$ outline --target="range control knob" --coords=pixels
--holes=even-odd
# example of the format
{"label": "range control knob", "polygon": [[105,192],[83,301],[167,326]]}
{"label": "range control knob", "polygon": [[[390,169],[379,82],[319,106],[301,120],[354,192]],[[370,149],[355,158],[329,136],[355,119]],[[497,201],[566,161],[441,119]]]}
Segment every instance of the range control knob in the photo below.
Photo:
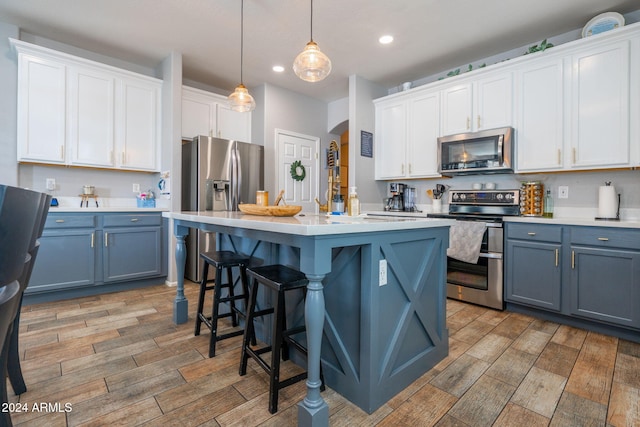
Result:
{"label": "range control knob", "polygon": [[460,200],[464,201],[466,199],[466,195],[464,194],[460,194],[459,196]]}
{"label": "range control knob", "polygon": [[507,193],[505,196],[506,200],[510,201],[511,200],[513,199],[513,194],[511,193]]}
{"label": "range control knob", "polygon": [[502,193],[498,193],[496,196],[496,199],[499,201],[501,201],[504,197]]}

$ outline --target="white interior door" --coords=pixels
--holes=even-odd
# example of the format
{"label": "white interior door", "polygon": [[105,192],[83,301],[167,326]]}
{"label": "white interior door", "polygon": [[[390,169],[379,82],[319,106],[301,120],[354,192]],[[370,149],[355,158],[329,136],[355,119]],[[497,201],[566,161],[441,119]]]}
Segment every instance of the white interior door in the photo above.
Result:
{"label": "white interior door", "polygon": [[[318,208],[314,200],[318,195],[319,158],[318,154],[319,146],[319,138],[276,129],[276,137],[278,152],[277,166],[278,174],[278,188],[275,197],[280,190],[285,190],[284,199],[288,205],[302,205],[302,212],[310,213],[318,213]],[[304,169],[304,179],[298,181],[292,177],[291,167],[295,161],[299,161]]]}

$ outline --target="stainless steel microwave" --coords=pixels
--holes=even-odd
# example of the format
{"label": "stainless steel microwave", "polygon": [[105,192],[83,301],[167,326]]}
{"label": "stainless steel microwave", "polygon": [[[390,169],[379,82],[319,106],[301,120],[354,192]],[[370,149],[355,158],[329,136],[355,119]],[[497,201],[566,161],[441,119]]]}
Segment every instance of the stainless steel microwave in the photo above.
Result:
{"label": "stainless steel microwave", "polygon": [[474,132],[438,137],[438,157],[439,173],[446,176],[465,174],[498,173],[513,173],[513,156],[514,130],[511,126]]}

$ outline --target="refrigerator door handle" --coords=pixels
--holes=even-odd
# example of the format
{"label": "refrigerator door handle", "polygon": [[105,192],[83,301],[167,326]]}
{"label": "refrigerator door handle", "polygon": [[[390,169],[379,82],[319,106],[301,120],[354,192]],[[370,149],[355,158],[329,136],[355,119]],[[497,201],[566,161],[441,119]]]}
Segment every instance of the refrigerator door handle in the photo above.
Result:
{"label": "refrigerator door handle", "polygon": [[235,160],[236,164],[236,183],[235,192],[236,200],[234,206],[234,210],[238,210],[238,206],[237,206],[240,202],[240,198],[242,186],[242,160],[240,156],[240,153],[236,145],[236,151],[235,149],[236,156]]}
{"label": "refrigerator door handle", "polygon": [[231,170],[230,177],[231,181],[228,196],[229,202],[228,211],[237,211],[239,189],[238,176],[238,152],[235,143],[233,148],[230,152],[231,157],[229,162]]}

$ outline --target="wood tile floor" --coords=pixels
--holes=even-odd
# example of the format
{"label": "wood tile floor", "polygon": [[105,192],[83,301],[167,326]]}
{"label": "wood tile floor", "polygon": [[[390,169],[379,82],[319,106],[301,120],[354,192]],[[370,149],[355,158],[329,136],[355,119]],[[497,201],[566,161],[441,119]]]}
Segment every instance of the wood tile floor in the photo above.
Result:
{"label": "wood tile floor", "polygon": [[[20,336],[22,364],[29,391],[17,398],[9,387],[10,401],[26,412],[12,412],[14,425],[23,426],[292,426],[296,425],[296,404],[305,394],[304,381],[280,392],[279,413],[272,415],[267,410],[267,375],[251,360],[247,376],[238,377],[240,337],[220,342],[216,358],[207,359],[208,340],[206,335],[193,337],[193,323],[197,286],[188,283],[186,292],[190,302],[190,322],[177,326],[172,323],[172,307],[175,289],[164,286],[23,307]],[[374,413],[367,414],[328,388],[322,395],[330,407],[330,426],[640,426],[640,344],[568,327],[518,314],[491,310],[448,300],[448,322],[451,355]],[[284,364],[292,372],[298,367]]]}

